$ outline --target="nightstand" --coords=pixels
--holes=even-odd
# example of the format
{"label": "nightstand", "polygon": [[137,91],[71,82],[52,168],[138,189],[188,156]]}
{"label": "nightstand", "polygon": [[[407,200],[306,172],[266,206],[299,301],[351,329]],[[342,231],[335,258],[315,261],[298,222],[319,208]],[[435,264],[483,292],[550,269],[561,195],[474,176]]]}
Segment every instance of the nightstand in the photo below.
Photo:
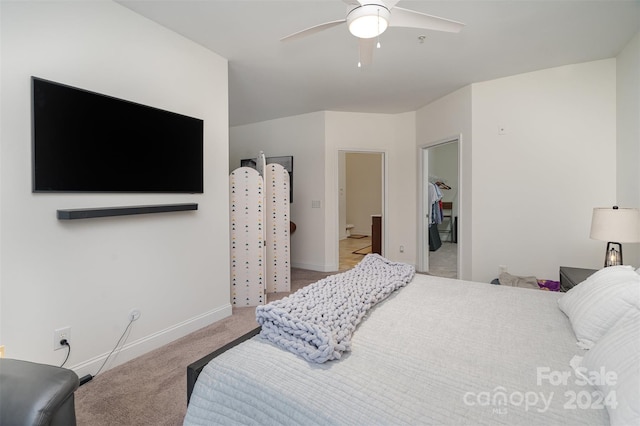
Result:
{"label": "nightstand", "polygon": [[590,276],[598,270],[593,269],[589,269],[569,267],[561,266],[559,271],[560,279],[560,291],[565,292],[584,281]]}

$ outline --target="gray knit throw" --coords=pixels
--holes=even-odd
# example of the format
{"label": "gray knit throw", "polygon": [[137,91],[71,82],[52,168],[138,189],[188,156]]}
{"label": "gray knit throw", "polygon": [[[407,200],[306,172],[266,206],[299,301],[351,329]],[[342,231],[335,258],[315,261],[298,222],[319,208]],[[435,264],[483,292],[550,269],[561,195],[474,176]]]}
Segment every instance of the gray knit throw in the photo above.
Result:
{"label": "gray knit throw", "polygon": [[341,357],[342,353],[350,350],[351,335],[368,310],[397,289],[406,285],[414,276],[415,268],[408,264],[392,262],[376,254],[369,254],[362,261],[349,271],[322,279],[299,290],[287,297],[256,308],[257,321],[262,327],[261,336],[311,362],[321,363]]}

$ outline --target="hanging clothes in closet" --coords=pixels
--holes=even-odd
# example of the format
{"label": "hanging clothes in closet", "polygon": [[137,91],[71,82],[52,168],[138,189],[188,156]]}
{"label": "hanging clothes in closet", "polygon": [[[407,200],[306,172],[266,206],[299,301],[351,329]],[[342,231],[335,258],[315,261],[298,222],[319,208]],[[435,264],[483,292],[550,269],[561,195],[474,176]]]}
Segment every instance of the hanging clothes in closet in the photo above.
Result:
{"label": "hanging clothes in closet", "polygon": [[442,223],[443,218],[442,205],[442,194],[439,187],[435,184],[429,181],[428,186],[428,191],[430,211],[429,218],[429,251],[437,251],[442,245],[438,229],[438,224]]}

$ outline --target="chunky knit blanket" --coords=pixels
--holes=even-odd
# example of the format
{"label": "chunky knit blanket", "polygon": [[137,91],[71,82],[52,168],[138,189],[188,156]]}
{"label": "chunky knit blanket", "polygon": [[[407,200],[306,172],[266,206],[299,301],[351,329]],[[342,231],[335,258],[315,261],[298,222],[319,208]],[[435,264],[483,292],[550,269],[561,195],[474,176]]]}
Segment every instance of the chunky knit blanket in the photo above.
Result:
{"label": "chunky knit blanket", "polygon": [[321,363],[341,357],[342,353],[350,350],[350,343],[353,332],[368,310],[397,289],[404,286],[413,278],[415,271],[413,266],[402,263],[392,262],[376,254],[369,254],[362,261],[349,271],[331,276],[311,284],[280,300],[256,308],[257,321],[262,327],[261,336],[311,362]]}

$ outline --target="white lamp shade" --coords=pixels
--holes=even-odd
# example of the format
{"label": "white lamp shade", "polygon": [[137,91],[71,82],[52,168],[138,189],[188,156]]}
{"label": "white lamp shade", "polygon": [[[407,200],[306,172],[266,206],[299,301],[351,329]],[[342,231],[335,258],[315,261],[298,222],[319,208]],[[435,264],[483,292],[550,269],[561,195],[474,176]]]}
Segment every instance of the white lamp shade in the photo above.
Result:
{"label": "white lamp shade", "polygon": [[347,22],[349,30],[353,35],[359,38],[372,38],[381,34],[387,29],[390,16],[389,10],[380,5],[371,4],[355,8],[347,15]]}
{"label": "white lamp shade", "polygon": [[629,243],[640,242],[640,209],[630,208],[594,208],[592,218],[590,238],[602,241],[624,243]]}

